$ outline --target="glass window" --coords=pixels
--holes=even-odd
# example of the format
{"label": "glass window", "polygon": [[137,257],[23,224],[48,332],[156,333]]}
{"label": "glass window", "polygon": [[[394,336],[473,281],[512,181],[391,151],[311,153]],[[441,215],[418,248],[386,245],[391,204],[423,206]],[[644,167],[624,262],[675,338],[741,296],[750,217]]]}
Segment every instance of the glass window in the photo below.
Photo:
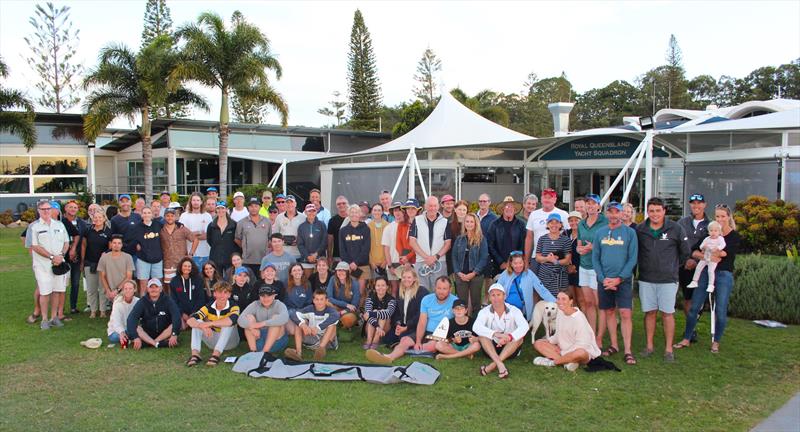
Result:
{"label": "glass window", "polygon": [[[128,183],[131,192],[144,192],[144,172],[143,161],[128,161]],[[162,158],[153,160],[153,186],[156,191],[167,189],[166,188],[168,182],[166,166],[166,159]]]}
{"label": "glass window", "polygon": [[[683,199],[682,195],[684,182],[684,167],[677,167],[673,168],[657,168],[657,188],[656,195],[664,200],[667,206],[667,216],[675,219],[680,218],[683,214]],[[644,169],[639,177],[645,177]],[[637,199],[634,195],[632,198]]]}
{"label": "glass window", "polygon": [[25,175],[30,174],[30,162],[28,156],[4,156],[0,158],[0,174],[7,175]]}
{"label": "glass window", "polygon": [[800,133],[788,133],[788,145],[791,146],[800,146]]}
{"label": "glass window", "polygon": [[765,161],[763,162],[726,163],[709,163],[687,164],[686,169],[685,196],[695,193],[700,193],[704,195],[710,207],[723,203],[733,207],[737,200],[743,200],[752,195],[761,195],[773,200],[778,198],[778,183],[780,167],[777,161]]}
{"label": "glass window", "polygon": [[785,196],[786,200],[800,205],[800,160],[787,160],[786,175],[786,192]]}
{"label": "glass window", "polygon": [[732,149],[745,149],[771,147],[780,147],[782,144],[782,133],[741,134],[737,133],[732,135]]}
{"label": "glass window", "polygon": [[0,194],[26,194],[30,193],[29,186],[29,177],[19,178],[0,177]]}
{"label": "glass window", "polygon": [[34,177],[34,193],[68,193],[82,187],[85,188],[87,182],[85,177]]}
{"label": "glass window", "polygon": [[691,134],[689,142],[689,152],[694,153],[716,151],[726,151],[730,149],[730,141],[731,137],[729,132],[722,134]]}
{"label": "glass window", "polygon": [[87,174],[87,157],[81,157],[63,158],[59,157],[32,157],[32,164],[35,175],[58,175]]}

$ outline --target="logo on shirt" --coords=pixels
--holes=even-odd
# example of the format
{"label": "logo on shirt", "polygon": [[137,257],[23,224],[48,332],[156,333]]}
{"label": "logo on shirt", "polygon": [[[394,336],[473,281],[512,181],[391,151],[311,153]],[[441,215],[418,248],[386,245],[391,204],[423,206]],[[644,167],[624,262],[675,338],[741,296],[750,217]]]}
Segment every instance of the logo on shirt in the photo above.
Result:
{"label": "logo on shirt", "polygon": [[147,233],[144,235],[144,239],[153,239],[159,237],[159,233],[155,232],[149,232],[151,233]]}
{"label": "logo on shirt", "polygon": [[662,233],[661,236],[660,240],[669,240],[668,235],[668,233],[664,232],[666,233]]}
{"label": "logo on shirt", "polygon": [[364,239],[364,237],[365,236],[361,235],[350,234],[345,237],[346,242],[347,241],[359,241]]}
{"label": "logo on shirt", "polygon": [[622,237],[619,237],[615,239],[610,237],[606,237],[601,240],[601,244],[603,245],[612,246],[620,246],[625,244],[625,241],[620,238]]}

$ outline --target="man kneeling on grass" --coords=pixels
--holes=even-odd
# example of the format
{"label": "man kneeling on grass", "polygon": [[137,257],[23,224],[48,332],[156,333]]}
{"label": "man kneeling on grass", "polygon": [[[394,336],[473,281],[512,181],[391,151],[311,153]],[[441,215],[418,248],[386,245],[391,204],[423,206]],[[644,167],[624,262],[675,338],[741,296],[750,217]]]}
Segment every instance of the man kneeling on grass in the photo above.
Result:
{"label": "man kneeling on grass", "polygon": [[534,365],[552,367],[562,364],[568,371],[575,371],[582,364],[586,364],[602,354],[596,343],[595,335],[583,313],[574,307],[572,296],[566,292],[560,292],[557,296],[557,302],[558,312],[556,320],[556,330],[553,336],[535,341],[534,348],[545,357],[537,357],[533,360]]}
{"label": "man kneeling on grass", "polygon": [[163,294],[163,287],[160,280],[154,278],[147,281],[147,293],[136,304],[128,316],[127,325],[127,334],[129,339],[133,341],[133,348],[137,350],[142,349],[142,343],[156,348],[163,347],[175,347],[178,343],[178,334],[181,329],[181,314],[177,305],[171,297]]}
{"label": "man kneeling on grass", "polygon": [[205,366],[215,366],[219,363],[222,352],[236,347],[239,342],[239,336],[235,328],[239,315],[239,306],[230,301],[232,288],[229,283],[221,281],[214,284],[213,289],[214,300],[191,315],[186,324],[192,329],[191,336],[191,356],[186,365],[191,367],[202,361],[200,354],[202,342],[214,350]]}
{"label": "man kneeling on grass", "polygon": [[480,367],[480,375],[485,376],[497,367],[499,379],[508,378],[509,372],[504,363],[506,359],[519,355],[524,337],[529,329],[529,325],[522,312],[516,307],[505,302],[506,296],[504,286],[496,282],[490,286],[488,291],[490,304],[479,311],[472,330],[479,336],[479,341],[484,351],[491,359],[492,363]]}
{"label": "man kneeling on grass", "polygon": [[238,325],[243,328],[250,352],[264,352],[277,353],[285,349],[288,343],[284,328],[289,318],[288,310],[282,302],[276,299],[277,292],[272,285],[262,285],[259,289],[259,300],[252,303],[242,312],[238,321]]}
{"label": "man kneeling on grass", "polygon": [[465,357],[471,357],[482,349],[477,335],[474,334],[472,330],[475,321],[467,313],[466,302],[459,298],[454,301],[452,309],[454,316],[449,321],[447,340],[436,342],[435,348],[440,354],[435,355],[437,360],[450,359]]}
{"label": "man kneeling on grass", "polygon": [[314,361],[321,361],[325,358],[327,349],[338,349],[336,330],[339,314],[335,308],[327,305],[328,300],[327,293],[324,289],[319,289],[313,293],[312,304],[296,311],[294,315],[290,317],[295,326],[294,334],[295,348],[288,348],[285,352],[285,357],[296,361],[302,361],[302,349],[303,345],[314,349]]}

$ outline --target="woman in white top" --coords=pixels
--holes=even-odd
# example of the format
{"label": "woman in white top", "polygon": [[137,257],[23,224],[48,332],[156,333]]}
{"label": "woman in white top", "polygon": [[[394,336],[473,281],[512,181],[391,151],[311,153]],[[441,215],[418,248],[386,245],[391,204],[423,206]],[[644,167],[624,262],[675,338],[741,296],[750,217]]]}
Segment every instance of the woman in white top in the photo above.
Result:
{"label": "woman in white top", "polygon": [[[201,268],[209,260],[210,250],[210,246],[207,241],[207,227],[212,221],[212,216],[203,210],[203,197],[199,192],[193,192],[187,203],[187,211],[180,215],[179,222],[187,227],[196,237],[200,241],[192,258],[198,268]],[[192,242],[187,240],[187,252],[191,252]]]}
{"label": "woman in white top", "polygon": [[600,356],[601,352],[596,343],[595,335],[584,314],[574,307],[574,299],[569,292],[560,292],[557,296],[557,302],[558,311],[556,321],[556,331],[554,335],[548,338],[535,341],[534,348],[545,357],[535,357],[534,365],[551,367],[563,364],[567,370],[574,371],[582,364],[587,364],[593,359]]}
{"label": "woman in white top", "polygon": [[113,304],[107,329],[108,338],[110,343],[119,343],[124,347],[128,341],[126,330],[128,316],[136,303],[138,302],[139,298],[135,297],[136,287],[136,283],[131,280],[127,280],[122,283],[121,290],[121,295],[116,297]]}

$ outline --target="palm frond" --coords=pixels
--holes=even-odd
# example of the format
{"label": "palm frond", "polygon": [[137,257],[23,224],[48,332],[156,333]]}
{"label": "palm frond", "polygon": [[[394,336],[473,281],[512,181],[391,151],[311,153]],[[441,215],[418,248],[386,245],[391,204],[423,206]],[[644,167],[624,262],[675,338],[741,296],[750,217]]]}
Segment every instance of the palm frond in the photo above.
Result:
{"label": "palm frond", "polygon": [[22,112],[0,111],[0,131],[6,132],[17,136],[21,139],[24,146],[29,151],[35,146],[37,138],[34,122],[34,116],[32,112]]}

